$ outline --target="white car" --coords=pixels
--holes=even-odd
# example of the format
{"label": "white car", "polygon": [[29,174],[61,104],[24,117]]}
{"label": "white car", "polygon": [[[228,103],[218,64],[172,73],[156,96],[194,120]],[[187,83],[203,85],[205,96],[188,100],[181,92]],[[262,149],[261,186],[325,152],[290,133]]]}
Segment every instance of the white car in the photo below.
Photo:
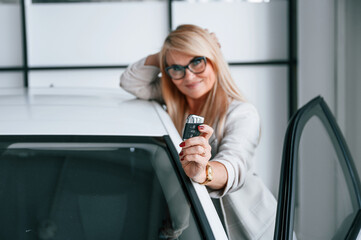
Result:
{"label": "white car", "polygon": [[[178,159],[180,137],[167,113],[158,103],[136,99],[117,90],[49,89],[24,89],[0,90],[0,239],[182,239],[228,239],[227,233],[220,220],[205,187],[191,181],[184,173]],[[321,98],[317,98],[297,113],[291,122],[286,138],[275,232],[275,239],[345,239],[356,239],[360,230],[360,218],[361,200],[359,180],[341,136],[341,147],[334,147],[337,157],[332,159],[332,168],[328,169],[323,165],[310,161],[303,165],[298,150],[307,147],[300,139],[304,128],[313,114],[321,117],[321,125],[330,118],[329,113],[323,114],[319,110],[326,105]],[[318,166],[324,171],[331,170],[330,178],[320,184],[311,170],[317,172]],[[326,123],[326,129],[332,146],[339,146],[336,140],[340,137]],[[326,207],[324,201],[332,199],[331,208]],[[317,188],[336,185],[336,188],[324,189]],[[338,202],[331,197],[340,198]]]}

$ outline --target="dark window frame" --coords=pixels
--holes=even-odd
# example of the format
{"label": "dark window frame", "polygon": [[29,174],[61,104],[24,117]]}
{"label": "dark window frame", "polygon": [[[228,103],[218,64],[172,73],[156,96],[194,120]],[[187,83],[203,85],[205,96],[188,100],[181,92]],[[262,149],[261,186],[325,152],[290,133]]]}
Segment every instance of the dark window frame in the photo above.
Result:
{"label": "dark window frame", "polygon": [[179,157],[177,151],[168,135],[165,135],[161,137],[139,136],[106,136],[80,135],[82,136],[74,135],[0,135],[0,147],[2,148],[7,147],[5,143],[12,143],[16,142],[29,143],[35,142],[40,143],[54,143],[59,142],[63,143],[65,142],[72,143],[70,142],[85,143],[125,143],[129,144],[136,143],[145,143],[157,145],[164,149],[171,160],[171,164],[173,165],[182,188],[187,198],[192,203],[192,211],[196,214],[194,216],[203,238],[212,240],[215,239],[204,210],[202,206],[190,179],[185,174],[179,161]]}

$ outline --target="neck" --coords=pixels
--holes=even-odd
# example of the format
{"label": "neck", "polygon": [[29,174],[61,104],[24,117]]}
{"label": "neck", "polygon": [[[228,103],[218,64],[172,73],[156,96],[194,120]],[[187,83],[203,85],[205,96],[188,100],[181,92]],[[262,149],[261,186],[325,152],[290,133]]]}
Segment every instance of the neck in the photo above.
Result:
{"label": "neck", "polygon": [[189,114],[201,115],[202,110],[201,108],[205,101],[207,96],[204,96],[198,99],[194,99],[190,98],[187,97],[187,101],[189,110]]}

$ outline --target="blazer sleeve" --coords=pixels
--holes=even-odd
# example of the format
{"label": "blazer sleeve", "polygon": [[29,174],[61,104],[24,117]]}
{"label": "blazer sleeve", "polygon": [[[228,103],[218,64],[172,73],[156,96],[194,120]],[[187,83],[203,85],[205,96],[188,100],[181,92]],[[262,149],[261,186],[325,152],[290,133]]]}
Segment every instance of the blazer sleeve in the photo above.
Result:
{"label": "blazer sleeve", "polygon": [[252,171],[253,163],[252,159],[259,141],[260,135],[260,118],[256,109],[252,104],[248,103],[237,102],[234,107],[231,105],[226,118],[223,137],[218,146],[218,151],[211,161],[217,161],[223,164],[226,168],[228,176],[228,180],[225,188],[221,190],[216,190],[208,189],[210,196],[216,198],[223,197],[226,193],[230,193],[235,191],[242,187],[245,181],[246,176]]}
{"label": "blazer sleeve", "polygon": [[159,75],[160,71],[159,67],[144,65],[146,58],[144,58],[129,66],[121,76],[120,79],[120,85],[123,89],[141,99],[149,100],[152,99],[160,101],[162,100],[161,88]]}

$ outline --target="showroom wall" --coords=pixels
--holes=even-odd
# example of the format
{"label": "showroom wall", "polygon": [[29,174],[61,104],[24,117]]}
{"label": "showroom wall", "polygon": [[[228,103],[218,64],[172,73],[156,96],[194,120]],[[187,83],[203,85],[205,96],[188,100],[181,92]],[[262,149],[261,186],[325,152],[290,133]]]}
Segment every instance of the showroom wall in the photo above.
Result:
{"label": "showroom wall", "polygon": [[21,10],[20,3],[16,0],[10,0],[9,2],[5,1],[0,1],[0,31],[1,35],[0,42],[0,69],[2,69],[0,72],[0,87],[4,88],[23,87],[23,74],[21,70],[23,63],[23,57],[21,19]]}
{"label": "showroom wall", "polygon": [[361,129],[357,126],[361,119],[361,98],[359,93],[361,92],[361,70],[360,66],[361,58],[361,18],[361,2],[357,0],[333,0],[335,1],[323,0],[316,1],[308,0],[298,1],[298,72],[298,106],[300,107],[315,96],[321,95],[325,100],[331,109],[345,137],[350,150],[359,173],[361,176],[361,163],[360,159],[361,151]]}
{"label": "showroom wall", "polygon": [[0,31],[5,38],[0,40],[0,66],[0,85],[2,89],[27,86],[31,88],[55,88],[59,87],[74,88],[82,87],[93,88],[116,88],[120,90],[118,86],[119,77],[127,65],[151,53],[157,52],[169,30],[183,23],[194,23],[215,32],[219,39],[225,57],[230,64],[233,76],[241,90],[249,101],[256,105],[262,118],[262,137],[255,159],[258,171],[274,194],[277,195],[284,134],[290,114],[290,93],[289,6],[288,0],[258,1],[253,0],[241,1],[93,1],[25,0],[24,5],[25,28],[22,28],[21,2],[17,0],[0,0]]}
{"label": "showroom wall", "polygon": [[359,126],[361,120],[361,48],[360,41],[361,43],[361,2],[356,0],[348,1],[344,0],[345,7],[348,14],[345,17],[345,25],[346,32],[344,41],[345,53],[345,64],[344,62],[345,70],[344,84],[346,85],[344,95],[342,96],[346,96],[344,104],[345,104],[344,123],[345,135],[354,158],[358,169],[359,175],[361,175],[361,162],[360,158],[361,154],[361,129]]}
{"label": "showroom wall", "polygon": [[[361,131],[357,124],[361,121],[361,100],[360,96],[361,88],[361,72],[360,68],[361,56],[361,49],[360,45],[361,39],[361,2],[357,0],[300,0],[297,5],[298,15],[298,104],[299,108],[311,99],[319,95],[323,97],[336,119],[345,137],[360,176],[361,173],[360,149],[361,143]],[[305,239],[314,239],[308,233],[313,232],[317,233],[322,229],[324,234],[330,233],[341,225],[346,213],[350,214],[353,210],[352,200],[355,198],[352,188],[345,183],[344,166],[345,161],[340,149],[334,148],[334,143],[324,127],[315,116],[307,125],[308,129],[301,138],[303,141],[301,146],[300,161],[297,172],[301,176],[297,180],[297,207],[301,209],[296,211],[294,228],[304,232]],[[316,225],[310,223],[309,219],[318,220],[323,216],[323,220]],[[316,235],[320,239],[330,239],[324,235]]]}

